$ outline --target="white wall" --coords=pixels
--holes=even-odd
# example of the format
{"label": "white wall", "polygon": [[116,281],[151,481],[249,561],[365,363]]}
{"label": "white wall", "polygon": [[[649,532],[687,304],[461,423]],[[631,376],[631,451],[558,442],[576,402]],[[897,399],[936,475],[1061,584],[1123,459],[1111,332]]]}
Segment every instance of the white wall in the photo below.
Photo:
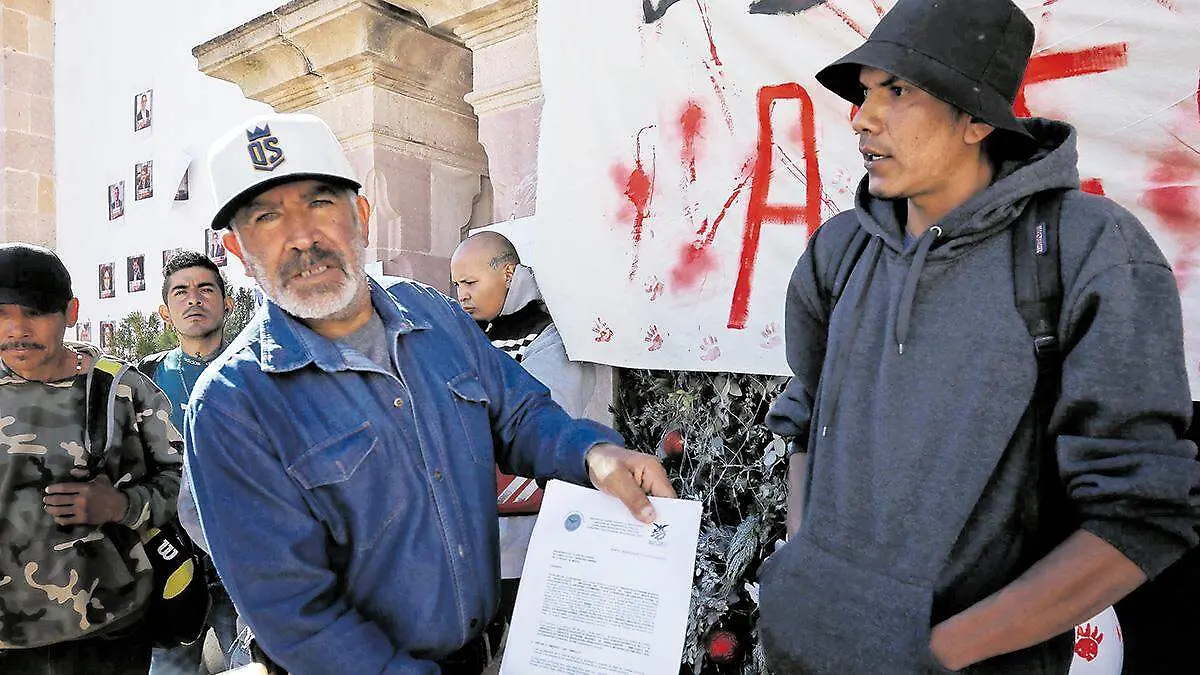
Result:
{"label": "white wall", "polygon": [[[234,84],[209,78],[198,71],[190,49],[284,3],[279,0],[57,0],[55,10],[55,142],[58,249],[72,275],[75,292],[81,303],[81,321],[91,321],[93,341],[98,341],[99,321],[118,320],[132,310],[155,311],[160,303],[162,251],[173,247],[202,251],[204,231],[214,209],[204,157],[210,142],[246,117],[270,110],[266,105],[245,99]],[[134,201],[134,164],[154,160],[154,196],[149,200]],[[149,129],[133,132],[134,95],[153,88],[153,123]],[[145,254],[146,291],[127,293],[126,257]],[[126,184],[125,216],[113,221],[108,220],[107,185],[121,180]],[[181,172],[184,157],[192,157],[189,201],[173,202],[179,175],[166,176],[173,165]],[[116,297],[98,299],[98,265],[114,261]],[[240,262],[230,256],[224,271],[229,282],[248,286]]]}

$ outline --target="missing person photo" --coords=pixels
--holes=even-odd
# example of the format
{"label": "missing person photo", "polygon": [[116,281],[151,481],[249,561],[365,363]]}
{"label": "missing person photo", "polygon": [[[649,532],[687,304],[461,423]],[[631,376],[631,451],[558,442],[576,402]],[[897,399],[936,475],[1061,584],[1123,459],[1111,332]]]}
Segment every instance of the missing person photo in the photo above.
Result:
{"label": "missing person photo", "polygon": [[113,348],[114,337],[115,333],[115,325],[113,321],[103,321],[99,323],[100,329],[100,345],[101,350]]}
{"label": "missing person photo", "polygon": [[147,90],[134,96],[135,113],[134,116],[134,130],[139,131],[151,127],[152,96],[152,90]]}
{"label": "missing person photo", "polygon": [[91,322],[80,322],[76,324],[76,340],[80,342],[91,342],[92,338],[91,326]]}
{"label": "missing person photo", "polygon": [[132,293],[145,290],[144,255],[132,256],[127,258],[127,271],[128,291]]}
{"label": "missing person photo", "polygon": [[205,233],[205,250],[208,257],[218,266],[222,266],[226,265],[226,251],[221,240],[221,233],[206,228]]}
{"label": "missing person photo", "polygon": [[110,262],[108,263],[103,263],[99,265],[99,298],[103,299],[115,297],[114,274],[115,263]]}
{"label": "missing person photo", "polygon": [[153,160],[135,164],[135,201],[149,198],[153,196],[153,183],[152,170]]}
{"label": "missing person photo", "polygon": [[165,269],[171,258],[172,258],[179,253],[185,249],[179,248],[170,248],[162,251],[162,264]]}
{"label": "missing person photo", "polygon": [[114,220],[122,216],[124,212],[124,203],[125,195],[124,180],[110,185],[109,184],[107,193],[108,197],[109,220]]}

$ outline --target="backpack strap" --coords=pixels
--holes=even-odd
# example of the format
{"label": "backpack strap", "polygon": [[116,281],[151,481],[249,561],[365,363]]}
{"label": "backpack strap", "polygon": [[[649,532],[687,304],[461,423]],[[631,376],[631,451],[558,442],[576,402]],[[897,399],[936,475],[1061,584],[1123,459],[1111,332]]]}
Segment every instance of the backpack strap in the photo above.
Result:
{"label": "backpack strap", "polygon": [[113,443],[116,432],[116,403],[118,384],[129,369],[131,365],[107,356],[99,356],[96,360],[88,375],[85,409],[85,447],[89,456],[95,461],[101,460]]}
{"label": "backpack strap", "polygon": [[165,350],[145,357],[137,364],[136,369],[153,382],[155,379],[155,374],[158,367],[172,350]]}
{"label": "backpack strap", "polygon": [[[818,265],[818,275],[819,279],[818,290],[825,305],[825,315],[827,319],[832,315],[833,310],[844,291],[850,277],[864,251],[869,240],[869,235],[860,225],[856,224],[848,235],[842,232],[830,233],[829,236],[838,237],[832,242],[829,260],[836,263],[825,266],[823,270]],[[816,247],[815,236],[809,243],[809,247]]]}
{"label": "backpack strap", "polygon": [[855,228],[854,234],[842,255],[830,292],[830,314],[843,293],[849,278],[856,266],[868,242],[869,236],[865,229],[859,226]]}
{"label": "backpack strap", "polygon": [[1042,418],[1039,425],[1043,435],[1059,391],[1062,355],[1057,333],[1057,326],[1061,311],[1063,291],[1059,245],[1059,224],[1064,191],[1057,190],[1040,194],[1034,197],[1026,215],[1019,219],[1013,233],[1013,268],[1015,306],[1025,323],[1033,343],[1038,369],[1034,400],[1035,410]]}
{"label": "backpack strap", "polygon": [[1036,195],[1013,229],[1013,270],[1015,306],[1027,326],[1037,363],[1037,374],[1031,409],[1034,432],[1034,455],[1038,460],[1037,490],[1029,490],[1029,514],[1037,520],[1030,524],[1036,534],[1034,557],[1039,558],[1053,548],[1073,529],[1072,508],[1061,483],[1054,439],[1049,436],[1049,425],[1061,388],[1062,353],[1057,331],[1063,297],[1059,240],[1061,208],[1066,190],[1054,190]]}

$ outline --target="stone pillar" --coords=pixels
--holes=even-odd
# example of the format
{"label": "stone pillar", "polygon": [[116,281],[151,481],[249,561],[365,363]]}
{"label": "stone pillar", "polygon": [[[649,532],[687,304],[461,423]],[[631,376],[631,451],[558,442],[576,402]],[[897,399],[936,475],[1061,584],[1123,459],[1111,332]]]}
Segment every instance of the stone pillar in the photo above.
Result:
{"label": "stone pillar", "polygon": [[446,290],[448,286],[448,259],[466,227],[487,223],[486,163],[475,117],[464,97],[472,87],[470,50],[452,34],[429,29],[419,16],[382,0],[296,0],[193,49],[203,73],[238,84],[248,98],[264,102],[280,112],[310,112],[327,121],[343,143],[374,208],[369,247],[387,274],[411,277]]}
{"label": "stone pillar", "polygon": [[537,5],[535,0],[474,0],[468,12],[447,20],[447,24],[473,52],[474,88],[466,97],[479,119],[479,140],[486,150],[493,195],[493,216],[496,221],[532,215],[535,211],[537,188],[537,158],[541,111],[543,103],[536,38],[536,19]]}
{"label": "stone pillar", "polygon": [[0,224],[0,241],[25,241],[54,247],[56,243],[55,228],[55,186],[53,128],[53,0],[0,0],[0,106],[3,112],[0,122]]}
{"label": "stone pillar", "polygon": [[[536,37],[537,0],[405,0],[399,3],[419,12],[434,29],[453,31],[472,50],[474,87],[465,99],[472,105],[479,120],[479,138],[487,153],[489,174],[493,193],[493,219],[498,221],[533,215],[536,207],[539,132],[543,100]],[[611,414],[608,409],[612,399],[613,371],[607,366],[597,369],[597,391],[605,393],[594,399],[584,415],[590,418],[611,424]],[[570,226],[558,223],[539,223],[538,227]]]}

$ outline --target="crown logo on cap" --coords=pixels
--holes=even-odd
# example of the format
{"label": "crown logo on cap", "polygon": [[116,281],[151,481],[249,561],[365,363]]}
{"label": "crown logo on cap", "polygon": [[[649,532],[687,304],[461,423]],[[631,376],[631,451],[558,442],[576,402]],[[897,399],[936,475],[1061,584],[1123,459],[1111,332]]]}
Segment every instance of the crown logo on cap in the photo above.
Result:
{"label": "crown logo on cap", "polygon": [[252,142],[272,135],[268,124],[261,127],[256,127],[252,130],[247,130],[246,133],[248,142]]}
{"label": "crown logo on cap", "polygon": [[271,133],[269,123],[260,127],[256,127],[252,130],[247,130],[247,149],[253,168],[257,170],[272,171],[286,159],[278,138]]}

